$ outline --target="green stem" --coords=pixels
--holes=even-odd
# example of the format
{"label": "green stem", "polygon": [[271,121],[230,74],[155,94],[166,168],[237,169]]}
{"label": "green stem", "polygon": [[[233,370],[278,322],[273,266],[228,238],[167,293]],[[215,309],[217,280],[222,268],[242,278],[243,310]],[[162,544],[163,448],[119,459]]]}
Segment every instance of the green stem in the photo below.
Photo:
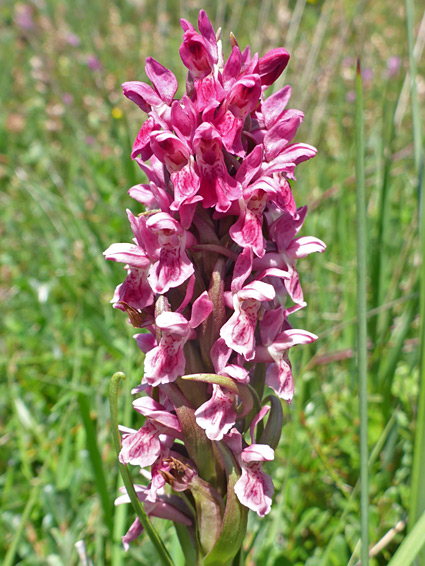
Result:
{"label": "green stem", "polygon": [[360,432],[360,499],[361,521],[361,560],[362,566],[369,566],[369,491],[368,468],[368,414],[367,391],[367,325],[366,302],[366,236],[367,232],[366,219],[364,171],[363,107],[362,92],[362,84],[360,68],[360,60],[357,64],[356,87],[356,187],[357,275],[358,354],[359,398]]}
{"label": "green stem", "polygon": [[[148,516],[144,510],[138,498],[133,485],[129,471],[126,465],[119,463],[119,468],[127,493],[129,496],[134,510],[151,541],[158,553],[162,563],[167,566],[175,566],[162,540],[152,524]],[[118,427],[117,406],[118,384],[121,379],[125,379],[125,375],[121,372],[117,372],[112,377],[110,381],[109,394],[109,400],[111,416],[111,423],[115,448],[118,457],[121,448],[121,442]]]}
{"label": "green stem", "polygon": [[[408,530],[411,537],[419,522],[425,523],[425,495],[423,486],[425,471],[425,229],[424,225],[425,217],[425,200],[423,192],[424,160],[422,142],[422,129],[421,118],[416,81],[416,63],[414,55],[414,4],[412,0],[406,0],[406,16],[409,62],[410,88],[414,147],[415,167],[419,205],[419,235],[421,258],[421,266],[419,276],[420,287],[419,306],[420,317],[419,342],[419,392],[415,439],[412,469]],[[423,564],[425,559],[425,552],[422,551],[418,563]]]}

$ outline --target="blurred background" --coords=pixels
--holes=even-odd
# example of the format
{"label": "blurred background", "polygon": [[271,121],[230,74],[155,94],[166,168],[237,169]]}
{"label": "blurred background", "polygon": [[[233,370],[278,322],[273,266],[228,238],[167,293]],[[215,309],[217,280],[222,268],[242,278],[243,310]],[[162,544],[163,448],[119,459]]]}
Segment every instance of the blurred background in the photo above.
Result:
{"label": "blurred background", "polygon": [[[368,263],[370,510],[370,541],[375,545],[391,528],[398,527],[370,561],[372,565],[385,565],[405,536],[418,394],[419,254],[417,177],[415,173],[413,129],[419,127],[418,108],[413,121],[408,75],[409,64],[405,5],[395,0],[245,0],[233,1],[107,0],[37,0],[22,2],[3,0],[0,5],[0,217],[1,379],[0,386],[0,555],[6,564],[65,566],[85,564],[120,566],[156,564],[156,555],[149,541],[142,536],[125,555],[120,539],[134,518],[127,506],[113,507],[120,483],[109,423],[108,386],[110,376],[119,369],[128,375],[119,400],[120,423],[141,426],[132,412],[130,391],[142,378],[142,359],[124,315],[109,305],[115,286],[123,280],[122,266],[104,260],[101,252],[112,243],[131,239],[125,208],[140,212],[140,205],[127,196],[128,188],[145,180],[130,158],[132,144],[145,115],[121,95],[121,82],[145,79],[144,60],[149,54],[176,73],[183,94],[186,72],[177,54],[182,36],[180,16],[196,23],[200,7],[206,9],[215,27],[221,27],[225,57],[230,53],[229,34],[232,30],[243,49],[248,43],[261,54],[282,45],[291,53],[291,61],[277,86],[292,85],[291,107],[303,110],[306,116],[296,139],[318,147],[316,158],[297,167],[297,181],[291,185],[297,205],[308,205],[309,211],[302,235],[313,235],[327,242],[327,253],[302,259],[298,265],[308,307],[298,314],[300,326],[321,336],[315,344],[296,348],[292,357],[296,392],[292,406],[284,406],[284,430],[275,461],[267,465],[276,489],[272,513],[262,521],[251,516],[244,548],[246,566],[306,566],[355,564],[358,559],[359,523],[358,388],[356,370],[356,273],[354,145],[356,57],[361,57],[365,112]],[[425,21],[422,2],[407,0],[413,11],[412,35],[417,71],[415,88],[422,114],[425,95]],[[173,527],[162,521],[155,522],[178,565],[182,561]]]}

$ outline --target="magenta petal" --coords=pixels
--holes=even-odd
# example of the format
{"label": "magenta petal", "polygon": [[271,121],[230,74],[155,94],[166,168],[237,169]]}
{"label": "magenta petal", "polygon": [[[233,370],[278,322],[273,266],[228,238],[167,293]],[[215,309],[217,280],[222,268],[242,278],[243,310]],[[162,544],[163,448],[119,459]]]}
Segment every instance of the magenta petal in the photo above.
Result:
{"label": "magenta petal", "polygon": [[[236,200],[242,196],[242,188],[236,180],[227,173],[226,169],[223,169],[223,176],[215,175],[212,176],[212,182],[211,186],[216,195],[216,212],[228,212],[232,202]],[[204,207],[207,207],[207,202],[204,198]]]}
{"label": "magenta petal", "polygon": [[156,203],[156,199],[151,190],[149,185],[145,184],[139,184],[134,186],[129,189],[128,193],[130,197],[141,203],[149,208],[154,207]]}
{"label": "magenta petal", "polygon": [[280,398],[286,400],[289,404],[292,401],[294,393],[294,384],[291,365],[287,357],[283,356],[282,358],[268,367],[266,373],[266,383]]}
{"label": "magenta petal", "polygon": [[185,514],[175,507],[171,502],[173,501],[172,497],[164,501],[161,499],[165,499],[165,495],[160,498],[155,503],[146,502],[145,506],[147,511],[149,515],[165,519],[188,526],[192,525],[192,520]]}
{"label": "magenta petal", "polygon": [[229,364],[231,365],[227,365],[219,372],[221,375],[230,377],[236,381],[240,383],[245,384],[249,383],[250,379],[248,370],[244,368],[234,364]]}
{"label": "magenta petal", "polygon": [[260,464],[255,464],[242,469],[242,474],[235,485],[234,490],[240,502],[247,507],[256,512],[261,518],[269,513],[271,509],[272,497],[274,490],[273,484],[270,476],[262,471]]}
{"label": "magenta petal", "polygon": [[240,50],[238,46],[234,46],[230,55],[225,63],[223,71],[223,82],[226,88],[231,84],[236,81],[239,76],[241,70],[242,62],[242,56]]}
{"label": "magenta petal", "polygon": [[261,86],[260,77],[257,75],[245,75],[236,82],[234,83],[228,96],[228,102],[229,108],[236,117],[244,119],[247,115],[251,113],[257,105],[261,95]]}
{"label": "magenta petal", "polygon": [[165,410],[164,406],[149,397],[142,397],[133,401],[133,406],[139,413],[160,424],[179,433],[181,432],[181,427],[178,419],[176,416]]}
{"label": "magenta petal", "polygon": [[209,316],[213,309],[213,302],[209,299],[207,291],[205,291],[197,298],[193,304],[191,318],[189,322],[191,328],[195,328],[205,321],[208,316]]}
{"label": "magenta petal", "polygon": [[157,235],[160,248],[159,261],[152,265],[149,272],[149,282],[153,290],[157,293],[165,293],[171,288],[179,286],[191,276],[194,272],[194,268],[192,263],[189,259],[185,250],[186,234],[180,223],[166,213],[157,213],[149,218],[146,225],[153,233]]}
{"label": "magenta petal", "polygon": [[157,342],[155,337],[149,333],[139,333],[132,336],[136,341],[137,345],[141,351],[145,354],[157,346]]}
{"label": "magenta petal", "polygon": [[214,124],[221,136],[223,144],[227,151],[239,157],[244,157],[245,153],[242,144],[241,137],[243,125],[243,120],[240,118],[235,116],[229,109],[225,111],[219,111],[214,121]]}
{"label": "magenta petal", "polygon": [[163,104],[161,99],[152,87],[142,82],[134,81],[130,81],[122,84],[123,90],[123,94],[129,99],[136,104],[145,112],[149,112],[151,106],[157,106]]}
{"label": "magenta petal", "polygon": [[122,441],[122,445],[119,457],[120,461],[124,464],[128,464],[137,465],[141,467],[149,466],[153,464],[160,454],[161,448],[159,438],[159,432],[153,423],[147,421],[143,427],[133,434],[124,435]]}
{"label": "magenta petal", "polygon": [[121,537],[124,549],[127,552],[130,546],[130,542],[132,542],[138,538],[143,531],[143,527],[139,519],[140,518],[136,518],[125,535]]}
{"label": "magenta petal", "polygon": [[196,81],[194,86],[196,95],[193,101],[198,112],[202,112],[209,108],[216,108],[224,98],[225,94],[220,82],[215,77],[212,73]]}
{"label": "magenta petal", "polygon": [[279,332],[281,331],[284,319],[283,307],[277,307],[279,308],[266,311],[260,323],[260,334],[262,343],[267,346],[271,344]]}
{"label": "magenta petal", "polygon": [[[251,456],[247,456],[247,454],[257,454],[260,449],[261,453],[261,447],[266,445],[255,444],[255,429],[258,423],[268,414],[270,410],[270,406],[264,405],[253,419],[250,425],[250,434],[252,443],[250,447],[250,451],[248,453],[245,449],[242,455],[243,461],[248,462]],[[274,452],[272,458],[263,458],[264,454],[260,459],[270,460],[274,458]],[[252,452],[254,448],[255,446],[256,452]],[[254,461],[259,461],[258,458]],[[254,460],[254,458],[251,459]]]}
{"label": "magenta petal", "polygon": [[[269,445],[263,444],[255,444],[255,443],[243,449],[241,456],[242,461],[248,464],[258,462],[270,461],[274,460],[274,451]],[[265,410],[263,413],[269,412]],[[264,414],[261,415],[263,418]]]}
{"label": "magenta petal", "polygon": [[151,208],[159,208],[163,212],[168,213],[170,212],[171,196],[160,186],[158,186],[152,182],[150,182],[149,185],[151,191],[155,198],[157,205]]}
{"label": "magenta petal", "polygon": [[158,315],[155,320],[155,323],[158,327],[160,329],[167,332],[167,335],[171,333],[180,337],[186,337],[189,333],[190,325],[186,319],[182,314],[175,312],[171,312],[165,311]]}
{"label": "magenta petal", "polygon": [[134,142],[132,149],[131,158],[134,159],[140,156],[143,161],[149,159],[152,155],[152,151],[150,143],[151,137],[152,132],[159,129],[159,126],[153,118],[150,115],[147,120],[143,124]]}
{"label": "magenta petal", "polygon": [[277,123],[267,132],[264,138],[264,142],[265,154],[267,161],[271,161],[283,152],[285,148],[293,138],[303,119],[303,113],[297,110],[286,110]]}
{"label": "magenta petal", "polygon": [[198,127],[195,133],[193,140],[193,146],[196,156],[201,183],[200,193],[203,198],[203,204],[204,208],[215,207],[218,212],[227,212],[231,206],[231,202],[242,196],[242,188],[239,182],[228,173],[223,157],[221,136],[215,127],[205,122]]}
{"label": "magenta petal", "polygon": [[224,393],[222,389],[217,385],[213,385],[213,393],[211,399],[200,406],[195,412],[196,421],[199,426],[205,430],[207,437],[211,440],[217,441],[222,440],[224,435],[232,428],[236,421],[236,412],[233,407],[233,401],[234,395],[228,393]]}
{"label": "magenta petal", "polygon": [[134,216],[132,212],[127,208],[127,214],[133,233],[140,248],[145,251],[150,260],[154,260],[158,259],[159,251],[159,245],[158,238],[155,233],[148,229],[146,222],[146,218],[143,216]]}
{"label": "magenta petal", "polygon": [[264,116],[265,122],[267,129],[270,129],[277,121],[280,117],[284,111],[286,106],[289,101],[291,94],[291,87],[287,85],[274,94],[268,97],[262,104],[262,112]]}
{"label": "magenta petal", "polygon": [[257,301],[269,301],[274,299],[276,294],[274,289],[272,285],[265,283],[261,281],[254,281],[247,284],[242,290],[238,292],[238,298],[241,300],[247,300],[251,299]]}
{"label": "magenta petal", "polygon": [[152,151],[159,160],[164,163],[170,172],[179,170],[187,164],[190,156],[190,150],[186,142],[178,138],[177,136],[170,132],[165,132],[161,131],[152,135],[150,139]]}
{"label": "magenta petal", "polygon": [[187,20],[183,18],[181,18],[180,21],[181,26],[184,32],[185,31],[196,31],[192,23]]}
{"label": "magenta petal", "polygon": [[198,28],[202,35],[208,43],[211,54],[215,63],[217,62],[218,54],[216,35],[215,34],[214,29],[205,11],[206,10],[200,10],[198,18]]}
{"label": "magenta petal", "polygon": [[146,501],[154,503],[158,500],[159,496],[158,492],[164,488],[166,482],[164,478],[161,474],[160,471],[168,472],[170,468],[170,464],[168,462],[164,462],[163,458],[158,458],[155,463],[151,467],[151,478],[152,478],[147,491],[145,493],[146,497]]}
{"label": "magenta petal", "polygon": [[220,374],[222,370],[226,365],[231,355],[231,350],[226,344],[223,338],[219,338],[213,345],[210,352],[211,357],[216,373]]}
{"label": "magenta petal", "polygon": [[319,337],[312,333],[305,330],[299,329],[290,329],[284,331],[277,336],[272,346],[279,351],[284,351],[282,350],[288,349],[295,345],[300,344],[308,344],[313,342],[317,340]]}
{"label": "magenta petal", "polygon": [[286,67],[290,57],[289,53],[283,48],[276,48],[269,51],[267,54],[260,58],[258,63],[261,80],[261,84],[267,87],[274,83]]}
{"label": "magenta petal", "polygon": [[[187,202],[180,206],[179,210],[180,222],[182,226],[185,230],[189,229],[192,223],[194,215],[196,211],[198,199],[202,201],[202,197],[198,196],[195,196],[190,198]],[[187,237],[187,242],[189,239]],[[189,233],[186,234],[189,235]]]}
{"label": "magenta petal", "polygon": [[265,170],[264,173],[269,175],[276,172],[287,172],[292,174],[295,166],[302,162],[312,158],[316,155],[317,149],[307,144],[298,143],[300,144],[296,144],[288,145],[269,165]]}
{"label": "magenta petal", "polygon": [[150,166],[144,163],[143,164],[143,160],[136,158],[135,161],[146,175],[150,182],[154,183],[157,187],[165,188],[165,181],[164,177],[163,164],[154,156],[152,156],[150,162]]}
{"label": "magenta petal", "polygon": [[144,364],[145,368],[144,379],[148,384],[155,387],[160,384],[170,383],[176,380],[179,376],[184,375],[185,365],[185,360],[182,347],[179,345],[169,343],[163,344],[153,349],[146,355]]}
{"label": "magenta petal", "polygon": [[233,275],[233,279],[231,285],[231,290],[234,292],[238,291],[242,288],[243,284],[252,272],[253,258],[253,254],[252,249],[247,247],[239,254],[236,262],[234,268]]}
{"label": "magenta petal", "polygon": [[164,213],[157,213],[150,217],[146,224],[149,229],[159,236],[165,238],[162,243],[166,245],[173,242],[173,240],[167,240],[175,234],[179,235],[179,236],[183,234],[183,230],[180,225],[178,221],[173,218],[170,214]]}
{"label": "magenta petal", "polygon": [[236,179],[241,182],[244,187],[248,185],[260,169],[262,161],[263,155],[263,145],[257,145],[246,157],[243,161],[236,174]]}
{"label": "magenta petal", "polygon": [[[265,270],[258,275],[258,279],[262,279],[266,277],[277,277],[282,279],[289,280],[291,279],[291,275],[289,271],[282,269],[272,267]],[[281,262],[283,266],[286,266],[286,264],[283,259],[284,258],[281,258]]]}
{"label": "magenta petal", "polygon": [[235,312],[229,320],[224,325],[220,331],[220,335],[224,340],[229,348],[231,348],[235,351],[244,356],[246,360],[250,360],[254,358],[254,349],[255,343],[254,336],[256,324],[256,312],[251,316],[247,315],[247,313],[241,310],[240,312]]}
{"label": "magenta petal", "polygon": [[273,199],[276,204],[281,210],[289,212],[291,215],[295,215],[296,211],[296,207],[294,199],[292,193],[290,185],[287,179],[280,177],[278,188],[279,186],[278,192],[275,198]]}
{"label": "magenta petal", "polygon": [[128,274],[123,283],[116,288],[113,299],[111,301],[114,305],[115,308],[121,308],[120,305],[115,304],[119,302],[124,302],[136,309],[141,310],[153,303],[153,293],[147,281],[147,275],[148,269],[141,269],[136,267],[128,268]]}
{"label": "magenta petal", "polygon": [[236,428],[232,428],[228,434],[224,436],[224,441],[228,447],[232,450],[233,454],[237,456],[242,452],[242,436],[240,432]]}
{"label": "magenta petal", "polygon": [[292,241],[288,247],[286,252],[289,257],[296,259],[303,258],[312,253],[317,252],[322,253],[326,250],[326,245],[322,241],[317,238],[311,237],[301,237]]}
{"label": "magenta petal", "polygon": [[285,251],[302,226],[307,212],[307,207],[301,207],[297,212],[295,217],[288,212],[283,212],[280,217],[276,220],[270,228],[270,235],[272,240],[276,242],[279,251]]}
{"label": "magenta petal", "polygon": [[199,117],[195,107],[191,99],[185,95],[180,101],[176,100],[172,103],[171,110],[171,120],[174,129],[179,136],[185,138],[189,141],[191,141],[195,130],[198,125]]}
{"label": "magenta petal", "polygon": [[194,268],[186,253],[178,249],[172,250],[168,250],[162,249],[160,255],[160,260],[151,267],[148,280],[154,292],[162,294],[168,292],[170,288],[177,287],[186,281],[194,272]]}
{"label": "magenta petal", "polygon": [[236,223],[230,228],[229,233],[234,242],[244,248],[249,247],[253,250],[258,257],[262,257],[265,252],[265,244],[262,230],[263,218],[262,214],[257,214],[248,207],[246,206],[244,201],[245,209],[241,213]]}
{"label": "magenta petal", "polygon": [[150,262],[145,253],[139,246],[133,244],[123,243],[114,243],[103,253],[105,255],[106,259],[122,263],[128,264],[133,267],[144,269],[150,264]]}
{"label": "magenta petal", "polygon": [[185,296],[183,300],[178,308],[176,312],[181,313],[179,312],[183,311],[190,302],[192,299],[194,290],[195,282],[195,277],[193,274],[189,279],[186,289]]}
{"label": "magenta petal", "polygon": [[174,189],[174,199],[170,209],[178,211],[183,204],[190,204],[202,200],[201,196],[196,196],[200,187],[200,179],[193,166],[189,161],[185,166],[178,171],[171,173],[171,179]]}
{"label": "magenta petal", "polygon": [[155,87],[162,99],[166,104],[171,105],[173,99],[178,87],[177,79],[171,71],[160,64],[151,57],[147,57],[145,69],[147,75]]}
{"label": "magenta petal", "polygon": [[304,302],[303,292],[301,286],[298,273],[294,267],[290,271],[290,279],[284,281],[285,287],[288,294],[294,303],[303,304]]}
{"label": "magenta petal", "polygon": [[184,34],[183,41],[179,49],[180,56],[184,65],[189,69],[194,79],[202,79],[211,73],[214,63],[214,59],[210,51],[209,45],[206,42],[196,31],[188,30]]}

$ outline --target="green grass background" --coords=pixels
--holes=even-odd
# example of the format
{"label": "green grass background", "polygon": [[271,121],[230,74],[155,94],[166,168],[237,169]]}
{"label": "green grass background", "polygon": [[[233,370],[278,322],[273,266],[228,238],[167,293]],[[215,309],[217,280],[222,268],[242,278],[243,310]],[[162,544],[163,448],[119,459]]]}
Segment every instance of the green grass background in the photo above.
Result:
{"label": "green grass background", "polygon": [[[0,558],[7,564],[62,566],[84,564],[73,545],[82,539],[88,557],[95,566],[150,565],[158,563],[152,544],[143,536],[125,555],[120,538],[134,517],[126,506],[112,507],[120,483],[111,436],[107,390],[110,376],[118,370],[128,374],[118,403],[121,423],[137,426],[137,417],[132,414],[130,391],[142,378],[142,358],[123,315],[108,304],[116,284],[123,280],[122,266],[105,262],[101,252],[114,242],[130,240],[125,208],[139,212],[138,204],[127,196],[128,187],[143,180],[140,170],[131,162],[129,150],[145,116],[121,95],[120,84],[127,80],[145,80],[144,59],[149,54],[174,71],[183,92],[186,72],[177,55],[182,33],[178,23],[180,16],[196,22],[198,10],[205,7],[215,25],[222,26],[225,55],[229,53],[228,32],[233,31],[242,47],[249,43],[262,54],[275,46],[285,46],[292,55],[282,83],[294,88],[290,106],[305,111],[304,123],[295,139],[318,146],[317,158],[298,167],[298,181],[292,185],[297,206],[307,204],[310,210],[302,235],[315,235],[328,243],[327,253],[300,260],[299,269],[308,307],[297,315],[296,324],[321,336],[317,344],[296,348],[292,355],[296,387],[294,404],[284,407],[284,430],[275,461],[267,466],[276,488],[272,513],[262,521],[252,515],[244,547],[246,566],[339,566],[358,562],[360,537],[358,379],[356,365],[355,96],[355,59],[360,55],[363,71],[367,229],[368,376],[370,475],[369,538],[372,546],[381,541],[369,564],[386,565],[406,536],[412,492],[410,487],[415,435],[425,424],[417,421],[420,368],[420,300],[424,298],[419,234],[420,116],[425,97],[423,4],[417,0],[413,6],[411,58],[417,65],[412,116],[405,4],[392,0],[317,0],[209,1],[125,0],[36,0],[27,3],[4,1],[0,4],[0,229],[1,367],[0,398]],[[166,522],[154,521],[178,566],[183,563],[175,533]],[[387,67],[389,57],[400,57],[400,70],[392,76]]]}

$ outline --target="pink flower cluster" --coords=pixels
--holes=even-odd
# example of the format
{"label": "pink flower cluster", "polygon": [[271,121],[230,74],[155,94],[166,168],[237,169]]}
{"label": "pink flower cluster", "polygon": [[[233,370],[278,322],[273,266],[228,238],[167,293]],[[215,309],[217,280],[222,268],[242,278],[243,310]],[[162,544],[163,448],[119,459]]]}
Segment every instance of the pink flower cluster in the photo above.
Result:
{"label": "pink flower cluster", "polygon": [[[125,264],[126,278],[114,293],[113,306],[126,312],[134,326],[145,329],[134,337],[145,355],[143,383],[135,391],[147,394],[133,402],[134,408],[146,418],[140,430],[124,430],[120,462],[150,469],[148,487],[138,486],[141,499],[149,504],[150,514],[164,516],[197,529],[203,555],[210,552],[219,536],[221,524],[216,527],[217,538],[211,542],[211,533],[199,534],[195,509],[177,495],[165,495],[164,486],[168,483],[175,492],[188,492],[194,501],[200,492],[218,502],[218,524],[226,508],[228,472],[222,450],[229,452],[239,475],[233,490],[241,504],[263,516],[270,511],[273,481],[262,469],[263,462],[273,460],[277,439],[270,421],[281,418],[281,404],[262,399],[265,386],[290,404],[295,390],[288,353],[291,346],[313,342],[317,336],[289,324],[290,314],[306,306],[296,267],[297,259],[325,250],[324,242],[312,237],[297,237],[306,216],[307,207],[296,208],[290,184],[296,165],[315,156],[316,150],[310,144],[291,143],[304,116],[300,111],[286,108],[292,91],[288,85],[266,98],[265,92],[283,72],[290,57],[284,48],[273,49],[261,58],[248,47],[242,52],[232,35],[231,55],[224,61],[220,42],[204,10],[199,13],[198,31],[186,19],[181,21],[184,33],[179,55],[188,71],[185,93],[180,100],[175,98],[178,85],[174,74],[149,56],[146,60],[145,72],[153,85],[134,81],[123,83],[124,94],[147,114],[131,152],[148,181],[130,188],[129,195],[144,206],[144,212],[137,215],[127,211],[134,243],[115,243],[104,252],[107,259]],[[141,532],[141,524],[134,524],[124,539],[126,544]]]}

